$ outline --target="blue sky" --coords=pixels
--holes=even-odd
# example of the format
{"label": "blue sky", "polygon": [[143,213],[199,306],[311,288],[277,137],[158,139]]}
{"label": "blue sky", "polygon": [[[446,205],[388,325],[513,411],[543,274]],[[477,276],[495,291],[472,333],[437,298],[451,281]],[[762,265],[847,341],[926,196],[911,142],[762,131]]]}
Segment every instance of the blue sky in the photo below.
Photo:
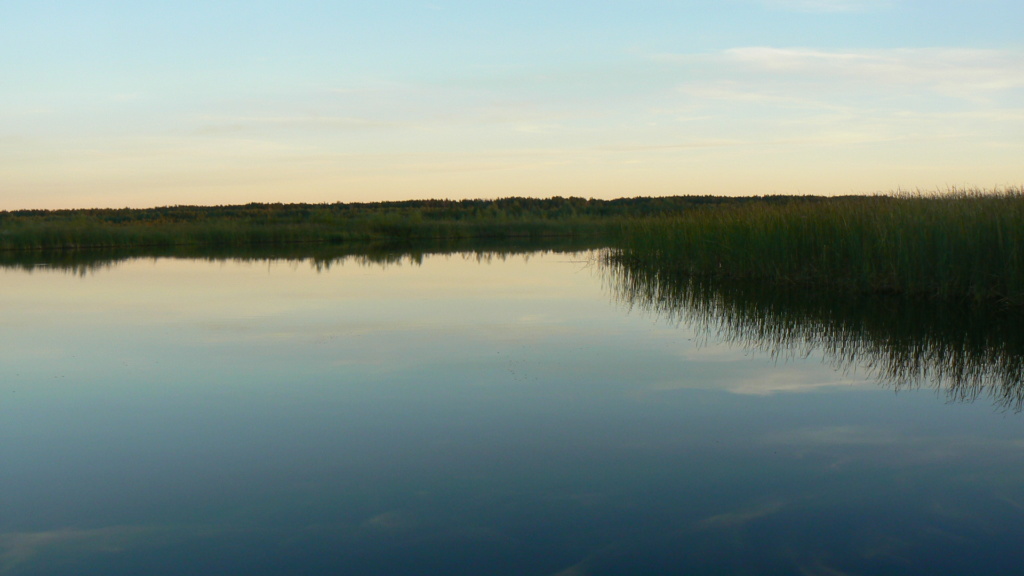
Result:
{"label": "blue sky", "polygon": [[718,2],[610,2],[562,0],[508,2],[388,1],[365,3],[300,1],[196,2],[6,0],[0,11],[0,209],[231,203],[368,201],[392,199],[570,195],[601,198],[677,194],[837,194],[973,186],[989,188],[1024,184],[1024,43],[1020,39],[1024,5],[1018,1],[784,0],[726,0]]}

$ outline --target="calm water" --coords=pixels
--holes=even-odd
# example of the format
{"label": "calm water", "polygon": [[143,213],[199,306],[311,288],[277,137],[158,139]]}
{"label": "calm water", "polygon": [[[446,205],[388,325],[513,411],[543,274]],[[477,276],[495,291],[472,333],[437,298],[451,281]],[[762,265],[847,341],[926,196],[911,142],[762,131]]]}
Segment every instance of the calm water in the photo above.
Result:
{"label": "calm water", "polygon": [[516,574],[1017,574],[1024,560],[1024,422],[1015,405],[1020,338],[1009,331],[940,311],[931,320],[900,305],[864,318],[838,304],[662,287],[634,274],[610,273],[595,263],[595,254],[538,253],[488,258],[459,254],[373,261],[133,259],[77,273],[58,267],[5,267],[0,280],[0,575],[99,574]]}

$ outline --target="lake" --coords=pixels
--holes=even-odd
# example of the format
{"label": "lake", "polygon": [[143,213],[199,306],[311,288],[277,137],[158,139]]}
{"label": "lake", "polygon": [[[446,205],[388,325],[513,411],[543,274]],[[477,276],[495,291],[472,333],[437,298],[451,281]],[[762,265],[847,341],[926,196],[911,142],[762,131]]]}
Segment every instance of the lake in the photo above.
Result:
{"label": "lake", "polygon": [[603,264],[600,250],[342,255],[335,257],[141,257],[72,264],[42,260],[0,267],[0,575],[275,574],[443,575],[760,574],[1017,574],[1024,561],[1024,422],[1019,410],[1023,337],[1014,311],[976,312],[928,303],[765,292],[757,288],[696,285]]}

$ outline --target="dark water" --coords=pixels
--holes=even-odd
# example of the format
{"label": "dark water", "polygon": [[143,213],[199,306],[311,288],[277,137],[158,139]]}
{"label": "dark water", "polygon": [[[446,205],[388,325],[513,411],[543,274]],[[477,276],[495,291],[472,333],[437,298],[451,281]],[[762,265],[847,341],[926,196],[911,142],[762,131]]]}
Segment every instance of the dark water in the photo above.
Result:
{"label": "dark water", "polygon": [[1019,398],[1022,339],[1013,313],[911,302],[849,299],[677,282],[640,271],[601,267],[595,253],[385,255],[275,259],[162,258],[9,265],[0,276],[0,575],[57,574],[798,574],[1017,574],[1024,559],[1024,442]]}

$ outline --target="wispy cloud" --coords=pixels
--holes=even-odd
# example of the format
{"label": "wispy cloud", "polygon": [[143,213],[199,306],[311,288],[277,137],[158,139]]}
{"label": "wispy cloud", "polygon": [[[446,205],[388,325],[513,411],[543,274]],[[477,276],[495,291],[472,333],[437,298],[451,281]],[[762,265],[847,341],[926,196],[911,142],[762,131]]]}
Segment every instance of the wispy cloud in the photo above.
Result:
{"label": "wispy cloud", "polygon": [[595,147],[597,151],[612,152],[652,152],[667,151],[690,150],[718,148],[736,146],[743,143],[739,141],[726,139],[706,139],[687,142],[680,142],[667,144],[651,145],[625,145],[605,146]]}
{"label": "wispy cloud", "polygon": [[222,134],[269,127],[276,128],[315,129],[340,130],[344,131],[386,128],[405,127],[404,123],[384,121],[355,117],[328,116],[311,115],[307,116],[281,116],[215,117],[204,118],[204,123],[197,131],[201,134]]}
{"label": "wispy cloud", "polygon": [[866,87],[877,86],[912,85],[928,87],[949,95],[970,98],[975,95],[1024,87],[1024,55],[1020,51],[946,48],[927,48],[853,51],[827,51],[799,48],[741,47],[724,51],[720,56],[722,61],[737,64],[752,71],[822,80],[845,79],[865,83]]}
{"label": "wispy cloud", "polygon": [[[1018,91],[1024,87],[1024,51],[936,48],[873,50],[829,50],[801,47],[742,46],[710,53],[658,54],[637,62],[631,73],[636,85],[648,87],[642,94],[609,93],[600,83],[610,74],[586,74],[541,99],[536,86],[513,71],[499,79],[488,71],[484,87],[470,82],[440,85],[369,82],[366,86],[341,86],[302,98],[307,112],[298,114],[295,106],[276,106],[198,117],[193,134],[210,138],[270,138],[289,142],[306,153],[318,149],[363,154],[400,145],[402,153],[429,147],[436,152],[458,152],[458,171],[492,171],[497,165],[471,166],[464,159],[483,147],[526,148],[535,154],[551,149],[628,154],[722,149],[745,145],[825,143],[843,145],[894,141],[923,134],[930,139],[961,132],[941,129],[941,119],[927,120],[920,114],[986,112],[993,114],[1013,107]],[[433,171],[435,166],[412,166]],[[577,83],[590,88],[580,91]]]}
{"label": "wispy cloud", "polygon": [[681,86],[692,91],[694,85],[717,87],[725,96],[741,94],[754,86],[781,89],[792,96],[802,94],[809,83],[843,92],[851,87],[885,96],[890,89],[924,89],[950,96],[973,100],[1024,87],[1024,52],[1016,50],[929,48],[845,51],[832,51],[795,47],[750,46],[734,48],[711,54],[663,54],[651,56],[656,60],[673,62],[701,73]]}
{"label": "wispy cloud", "polygon": [[786,145],[821,144],[843,146],[903,141],[958,142],[983,134],[988,146],[1019,123],[1024,109],[1024,51],[1013,49],[908,48],[902,49],[830,50],[799,47],[743,46],[706,54],[652,54],[651,60],[676,69],[677,118],[695,135]]}

